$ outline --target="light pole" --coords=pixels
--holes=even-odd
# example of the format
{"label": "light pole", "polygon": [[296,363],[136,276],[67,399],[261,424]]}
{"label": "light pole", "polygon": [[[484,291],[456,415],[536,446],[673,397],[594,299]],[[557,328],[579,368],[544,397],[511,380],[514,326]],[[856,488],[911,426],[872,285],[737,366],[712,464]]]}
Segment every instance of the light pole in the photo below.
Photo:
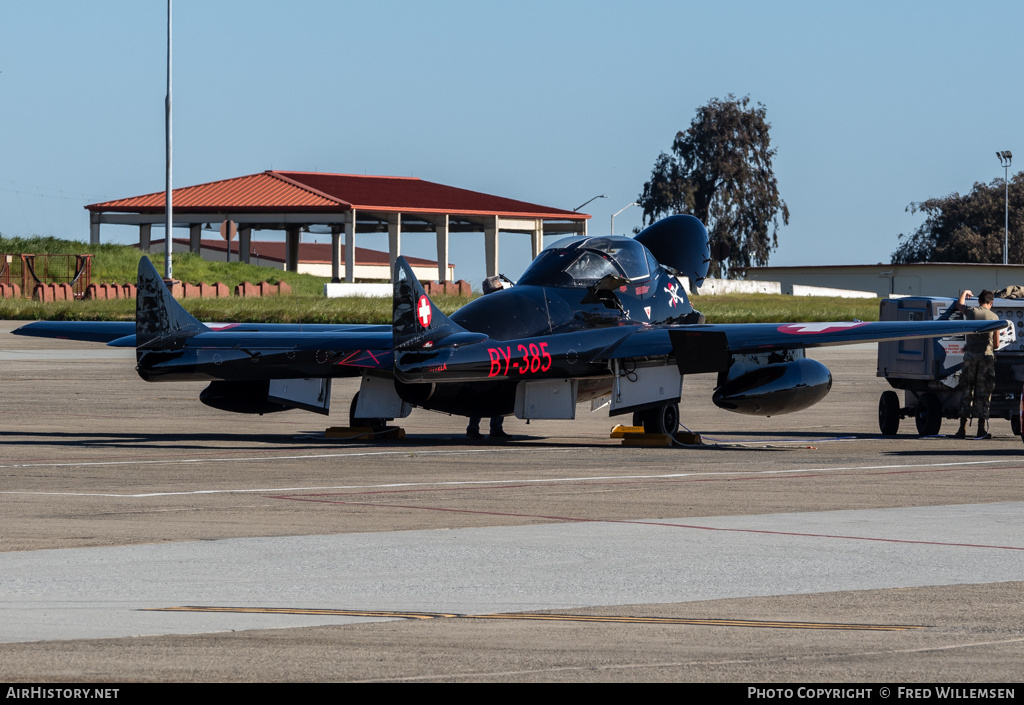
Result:
{"label": "light pole", "polygon": [[172,0],[167,0],[167,91],[165,105],[166,176],[165,199],[165,259],[164,278],[168,280],[173,279],[173,267],[172,263],[173,241],[172,237],[173,219],[172,188],[172,36]]}
{"label": "light pole", "polygon": [[1003,261],[1004,265],[1008,264],[1008,170],[1011,164],[1012,156],[1011,151],[1000,151],[996,153],[1004,170],[1005,208],[1004,254]]}
{"label": "light pole", "polygon": [[599,195],[590,199],[579,206],[573,209],[573,212],[578,212],[580,209],[596,199],[605,198],[607,197],[604,195]]}
{"label": "light pole", "polygon": [[611,228],[610,235],[614,236],[614,223],[615,217],[631,206],[639,206],[640,204],[636,202],[632,202],[621,209],[611,216]]}

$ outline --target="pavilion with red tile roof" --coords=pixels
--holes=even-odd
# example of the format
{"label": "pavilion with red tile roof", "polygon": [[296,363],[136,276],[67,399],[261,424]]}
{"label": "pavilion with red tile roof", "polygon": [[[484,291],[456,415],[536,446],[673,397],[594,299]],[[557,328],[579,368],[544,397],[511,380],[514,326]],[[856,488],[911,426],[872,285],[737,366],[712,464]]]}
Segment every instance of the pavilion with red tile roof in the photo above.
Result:
{"label": "pavilion with red tile roof", "polygon": [[[299,246],[299,272],[330,278],[332,266],[332,245],[328,243],[301,242]],[[378,281],[390,279],[390,269],[389,254],[378,250],[356,247],[354,272],[357,279]],[[278,240],[251,241],[250,264],[284,269],[286,262],[286,243]],[[241,261],[238,240],[229,243],[221,237],[201,239],[199,254],[208,261]],[[416,276],[423,281],[437,278],[437,261],[406,255],[406,259]],[[182,237],[173,239],[174,253],[191,251],[190,238]],[[151,240],[152,250],[163,252],[166,245],[164,238]],[[445,281],[455,281],[455,265],[450,263]],[[345,256],[345,244],[342,245],[342,261]]]}
{"label": "pavilion with red tile roof", "polygon": [[[401,254],[402,233],[436,233],[438,281],[449,280],[449,232],[484,232],[487,276],[498,274],[498,232],[514,232],[530,234],[534,257],[542,250],[544,234],[586,234],[588,215],[439,184],[412,177],[392,177],[270,170],[258,173],[173,190],[173,225],[190,229],[190,250],[200,252],[203,224],[230,222],[237,224],[241,260],[250,261],[253,230],[284,230],[286,269],[297,272],[301,234],[312,226],[330,227],[333,281],[354,281],[357,233],[389,232],[389,263]],[[139,225],[141,249],[149,251],[151,226],[165,222],[165,193],[161,192],[87,205],[90,215],[90,242],[99,244],[101,223]]]}

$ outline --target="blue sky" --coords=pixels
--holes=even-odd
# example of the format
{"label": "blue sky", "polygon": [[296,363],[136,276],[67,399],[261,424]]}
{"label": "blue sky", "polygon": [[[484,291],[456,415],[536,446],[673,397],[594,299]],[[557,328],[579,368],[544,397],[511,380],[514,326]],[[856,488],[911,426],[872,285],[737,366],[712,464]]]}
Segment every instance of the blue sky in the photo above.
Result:
{"label": "blue sky", "polygon": [[[771,265],[887,262],[899,239],[922,221],[904,210],[908,204],[1003,177],[995,152],[1010,149],[1024,165],[1021,131],[1024,4],[1009,2],[737,2],[701,3],[642,1],[399,2],[177,0],[174,5],[174,180],[178,187],[272,168],[409,176],[572,210],[598,193],[609,197],[588,204],[592,233],[608,233],[610,215],[636,198],[656,159],[708,100],[731,93],[764,103],[771,126],[780,191],[792,212]],[[88,238],[87,203],[161,190],[164,182],[165,2],[116,0],[0,2],[0,234]],[[483,272],[481,237],[463,237],[452,242],[457,275],[478,284]],[[528,238],[506,235],[501,242],[501,270],[515,279],[530,260]],[[433,240],[405,237],[406,252],[433,257]],[[640,224],[635,206],[615,219],[619,235]],[[103,240],[132,241],[137,230],[109,228]]]}

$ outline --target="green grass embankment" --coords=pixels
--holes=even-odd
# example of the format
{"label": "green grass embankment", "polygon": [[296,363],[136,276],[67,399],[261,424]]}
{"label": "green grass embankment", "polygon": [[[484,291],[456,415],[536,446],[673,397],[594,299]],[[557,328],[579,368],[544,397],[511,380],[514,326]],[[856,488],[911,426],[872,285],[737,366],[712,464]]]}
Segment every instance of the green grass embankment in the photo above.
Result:
{"label": "green grass embankment", "polygon": [[[127,284],[136,282],[138,265],[143,253],[131,246],[110,244],[93,245],[49,237],[11,238],[0,236],[0,254],[92,254],[91,283]],[[175,253],[173,257],[173,278],[190,283],[209,283],[222,282],[232,288],[246,280],[253,283],[265,281],[275,284],[281,281],[287,282],[297,295],[322,296],[325,279],[311,275],[287,272],[271,267],[262,267],[234,262],[230,263],[207,261],[193,253]],[[148,255],[158,272],[164,272],[165,255],[156,253]]]}
{"label": "green grass embankment", "polygon": [[[288,282],[294,293],[290,296],[257,298],[187,299],[181,301],[184,307],[201,320],[224,322],[391,323],[392,303],[390,299],[353,297],[328,299],[323,296],[324,278],[238,263],[210,262],[190,253],[174,254],[174,277],[188,283],[225,283],[232,289],[243,281]],[[759,294],[693,295],[692,304],[712,323],[878,320],[879,299],[848,299],[833,297],[801,297]],[[41,237],[24,239],[0,237],[0,253],[93,254],[92,283],[127,283],[135,281],[141,253],[133,247],[118,245],[89,246],[84,243]],[[0,300],[0,319],[29,320],[133,320],[135,303],[131,300],[37,303],[30,300]],[[465,304],[467,300],[456,297],[437,296],[432,299],[439,309],[448,314]],[[151,255],[158,272],[163,270],[163,255]]]}
{"label": "green grass embankment", "polygon": [[853,320],[878,321],[880,299],[855,299],[835,297],[802,297],[786,295],[756,294],[725,294],[719,295],[692,296],[691,301],[695,309],[703,313],[709,323],[794,322],[847,321]]}
{"label": "green grass embankment", "polygon": [[[200,320],[225,322],[350,323],[391,323],[393,302],[388,298],[370,298],[352,297],[327,299],[321,296],[298,295],[260,298],[198,299],[181,300],[182,305]],[[694,297],[693,305],[706,316],[709,323],[727,323],[878,320],[878,299],[852,299],[769,295],[728,295]],[[56,302],[44,304],[26,300],[0,300],[0,319],[31,320],[133,320],[135,304],[133,300]],[[448,315],[466,303],[463,298],[438,296],[432,301]]]}
{"label": "green grass embankment", "polygon": [[[182,299],[178,302],[194,316],[202,321],[223,322],[308,323],[361,323],[390,324],[392,320],[392,302],[390,298],[347,297],[327,299],[322,294],[318,296],[291,295],[254,298],[200,299]],[[0,299],[0,319],[17,320],[115,321],[135,319],[135,300],[53,302],[44,304],[25,299],[11,300]],[[447,315],[466,304],[467,298],[438,296],[432,298],[435,305]]]}
{"label": "green grass embankment", "polygon": [[[174,278],[189,283],[225,283],[231,291],[244,281],[277,283],[283,281],[292,287],[292,295],[270,297],[213,299],[182,299],[181,304],[200,320],[224,322],[337,323],[390,323],[392,319],[391,300],[359,297],[327,299],[322,295],[326,278],[234,262],[211,262],[191,253],[175,253],[173,258]],[[8,238],[0,236],[0,254],[93,254],[91,283],[135,283],[142,253],[134,247],[110,244],[94,246],[50,237]],[[43,304],[27,299],[0,299],[0,319],[21,320],[134,320],[135,300],[53,302]],[[447,314],[466,304],[466,298],[438,296],[433,298],[435,305]],[[158,272],[163,272],[165,256],[153,253],[150,257]]]}

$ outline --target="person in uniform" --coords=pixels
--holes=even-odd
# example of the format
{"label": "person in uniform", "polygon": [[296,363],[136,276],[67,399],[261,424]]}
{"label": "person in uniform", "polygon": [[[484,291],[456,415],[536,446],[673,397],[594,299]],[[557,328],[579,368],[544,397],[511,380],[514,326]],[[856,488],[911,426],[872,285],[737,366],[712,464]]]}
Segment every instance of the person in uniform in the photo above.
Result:
{"label": "person in uniform", "polygon": [[[965,438],[968,420],[972,416],[978,419],[977,439],[992,438],[988,428],[990,398],[995,385],[995,360],[994,351],[1000,346],[999,330],[986,333],[967,334],[965,344],[963,366],[960,375],[958,388],[961,394],[960,413],[960,426],[954,437]],[[978,297],[979,307],[967,306],[965,300],[974,294],[969,290],[965,290],[960,294],[956,307],[964,316],[965,320],[998,320],[998,316],[991,310],[995,297],[991,291],[983,290]]]}
{"label": "person in uniform", "polygon": [[[503,430],[503,416],[496,416],[490,418],[490,428],[489,437],[492,439],[510,439],[512,436]],[[483,437],[480,431],[480,423],[483,417],[477,416],[470,416],[467,428],[466,436],[470,439],[482,439]]]}
{"label": "person in uniform", "polygon": [[[489,437],[492,439],[509,439],[513,437],[503,430],[503,416],[495,416],[490,418],[490,428]],[[483,438],[480,429],[481,416],[470,416],[466,432],[467,438],[475,440]],[[482,287],[484,295],[490,294],[505,287],[499,275],[486,278],[483,282]]]}

